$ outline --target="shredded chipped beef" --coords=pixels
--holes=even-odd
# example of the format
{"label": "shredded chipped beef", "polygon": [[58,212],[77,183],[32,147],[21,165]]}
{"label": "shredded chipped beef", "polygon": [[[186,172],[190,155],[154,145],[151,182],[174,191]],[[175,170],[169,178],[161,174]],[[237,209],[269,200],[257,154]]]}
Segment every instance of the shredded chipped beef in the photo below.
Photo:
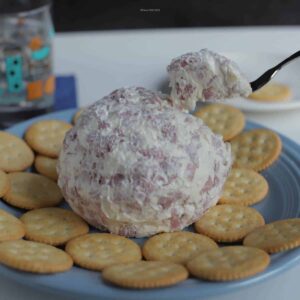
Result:
{"label": "shredded chipped beef", "polygon": [[89,107],[84,111],[76,124],[67,134],[60,154],[58,167],[59,175],[58,183],[61,188],[65,198],[74,211],[92,225],[100,229],[105,229],[113,233],[131,237],[140,237],[152,235],[159,232],[170,232],[180,230],[194,222],[210,207],[216,204],[220,196],[223,185],[231,166],[231,155],[230,146],[222,141],[221,137],[214,134],[200,119],[185,113],[174,106],[168,96],[141,88],[132,87],[118,89]]}

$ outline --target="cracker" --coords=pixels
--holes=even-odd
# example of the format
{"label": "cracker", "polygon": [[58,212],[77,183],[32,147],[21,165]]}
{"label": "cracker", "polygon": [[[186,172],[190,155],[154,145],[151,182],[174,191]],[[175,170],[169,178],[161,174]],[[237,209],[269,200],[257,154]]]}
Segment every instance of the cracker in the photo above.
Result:
{"label": "cracker", "polygon": [[16,241],[7,241],[0,244],[0,262],[5,265],[9,267],[24,271],[38,273],[50,273],[63,272],[68,270],[73,266],[73,262],[70,256],[62,250],[56,248],[52,246],[40,243],[22,240],[18,240]]}
{"label": "cracker", "polygon": [[77,122],[80,116],[84,110],[84,108],[81,108],[78,110],[77,111],[74,115],[72,119],[72,123],[75,125]]}
{"label": "cracker", "polygon": [[10,186],[7,174],[4,172],[0,170],[0,198],[4,196],[7,192],[9,190]]}
{"label": "cracker", "polygon": [[26,209],[35,209],[45,207],[49,207],[58,205],[62,200],[62,195],[60,190],[56,183],[44,176],[32,173],[23,172],[9,173],[8,176],[10,183],[10,188],[8,192],[4,195],[4,200],[8,203],[19,208]]}
{"label": "cracker", "polygon": [[261,171],[267,168],[277,160],[281,152],[282,146],[281,140],[279,136],[274,132],[270,130],[266,129],[255,129],[243,133],[234,138],[231,142],[232,150],[234,158],[234,166],[236,167],[252,169],[256,171]]}
{"label": "cracker", "polygon": [[129,239],[117,235],[105,233],[91,233],[73,239],[66,244],[66,250],[71,256],[76,264],[84,268],[95,270],[101,270],[106,267],[114,264],[121,263],[133,262],[141,260],[141,250],[138,245]]}
{"label": "cracker", "polygon": [[245,125],[245,117],[243,113],[239,110],[231,106],[217,103],[218,104],[211,104],[199,109],[194,115],[201,118],[204,122],[214,133],[219,134],[223,136],[224,141],[228,141],[240,133],[243,129]]}
{"label": "cracker", "polygon": [[18,137],[3,131],[0,131],[0,170],[7,172],[23,171],[32,165],[34,159],[34,155],[32,151],[24,141]]}
{"label": "cracker", "polygon": [[268,254],[262,250],[250,247],[238,246],[228,246],[201,253],[196,257],[187,263],[187,267],[190,273],[195,276],[202,279],[214,281],[222,281],[239,280],[256,274],[263,271],[270,264],[270,258]]}
{"label": "cracker", "polygon": [[38,153],[47,156],[55,158],[59,156],[60,149],[61,149],[66,132],[72,128],[72,125],[62,121],[58,120],[42,120],[30,126],[27,130],[25,134],[25,139],[32,149]]}
{"label": "cracker", "polygon": [[187,279],[188,273],[186,269],[182,265],[169,262],[155,261],[140,261],[135,263],[120,264],[114,265],[104,269],[102,276],[103,279],[113,284],[126,288],[133,288],[137,289],[154,288],[164,287],[176,284]]}
{"label": "cracker", "polygon": [[37,172],[57,182],[58,176],[56,168],[58,159],[57,161],[57,159],[44,156],[40,155],[37,155],[35,159],[35,161],[34,165]]}
{"label": "cracker", "polygon": [[265,225],[249,233],[245,238],[243,242],[244,245],[258,248],[262,249],[269,253],[275,253],[295,248],[300,246],[300,219],[295,218],[293,219],[289,219],[276,221]]}
{"label": "cracker", "polygon": [[49,207],[51,208],[43,208],[30,211],[24,214],[20,219],[24,223],[26,232],[26,239],[38,242],[41,242],[55,246],[64,244],[71,239],[78,236],[88,233],[89,229],[88,224],[73,212],[65,209],[59,208]]}
{"label": "cracker", "polygon": [[146,241],[143,247],[143,256],[148,260],[169,261],[171,262],[184,264],[193,257],[197,254],[210,249],[214,249],[218,247],[216,243],[212,240],[206,236],[195,233],[183,231],[183,232],[164,233],[156,235],[152,237]]}
{"label": "cracker", "polygon": [[264,219],[260,213],[254,209],[246,206],[225,204],[223,205],[218,205],[211,208],[195,223],[195,227],[196,231],[203,234],[208,236],[214,240],[220,242],[233,242],[241,240],[250,232],[256,228],[261,226],[265,224]]}
{"label": "cracker", "polygon": [[253,170],[240,168],[233,168],[230,173],[225,183],[221,197],[218,204],[229,204],[248,205],[252,205],[261,201],[267,195],[269,187],[267,182],[263,176]]}
{"label": "cracker", "polygon": [[11,240],[15,240],[20,239],[25,235],[25,231],[23,223],[18,219],[12,215],[1,209],[0,210],[0,242]]}
{"label": "cracker", "polygon": [[289,86],[283,84],[277,83],[268,83],[261,88],[254,92],[248,96],[249,99],[261,102],[282,102],[290,100],[292,97],[292,92]]}

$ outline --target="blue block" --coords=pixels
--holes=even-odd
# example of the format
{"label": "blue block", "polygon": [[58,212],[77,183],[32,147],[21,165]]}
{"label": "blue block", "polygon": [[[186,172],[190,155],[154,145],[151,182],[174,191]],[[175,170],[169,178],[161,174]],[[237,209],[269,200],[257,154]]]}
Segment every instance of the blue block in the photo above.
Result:
{"label": "blue block", "polygon": [[58,76],[60,77],[56,77],[56,84],[55,97],[54,110],[56,111],[71,108],[77,107],[77,101],[76,82],[76,78],[73,76]]}

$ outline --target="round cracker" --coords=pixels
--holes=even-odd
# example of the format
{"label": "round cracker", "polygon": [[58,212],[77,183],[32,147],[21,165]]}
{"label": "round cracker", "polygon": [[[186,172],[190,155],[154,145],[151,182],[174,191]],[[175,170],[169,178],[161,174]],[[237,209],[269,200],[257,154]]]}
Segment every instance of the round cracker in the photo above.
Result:
{"label": "round cracker", "polygon": [[187,267],[190,273],[195,276],[202,279],[214,281],[220,281],[239,280],[256,274],[266,269],[270,262],[270,258],[268,254],[262,250],[250,247],[238,246],[228,246],[201,253],[196,257],[187,263]]}
{"label": "round cracker", "polygon": [[243,242],[244,245],[258,248],[262,249],[269,253],[275,253],[295,248],[300,246],[300,219],[295,218],[293,219],[289,219],[276,221],[265,225],[249,233],[245,238]]}
{"label": "round cracker", "polygon": [[259,212],[252,208],[239,205],[235,205],[226,204],[222,205],[218,205],[211,208],[195,223],[195,227],[196,231],[203,234],[208,236],[214,240],[220,242],[233,242],[242,240],[248,233],[261,226],[265,224],[263,216]]}
{"label": "round cracker", "polygon": [[7,174],[0,170],[0,198],[4,196],[6,194],[10,187],[9,180]]}
{"label": "round cracker", "polygon": [[266,129],[256,129],[241,133],[230,142],[234,158],[234,165],[235,167],[252,169],[256,171],[261,171],[267,168],[277,160],[281,152],[282,146],[281,140],[279,136],[274,132],[270,130]]}
{"label": "round cracker", "polygon": [[44,176],[38,174],[23,172],[17,172],[8,174],[10,184],[10,188],[8,192],[4,195],[4,200],[8,203],[19,208],[26,209],[34,209],[46,207],[56,206],[61,202],[63,198],[60,190],[56,183]]}
{"label": "round cracker", "polygon": [[187,279],[188,273],[186,269],[182,265],[169,262],[155,261],[141,261],[133,263],[121,264],[114,265],[104,269],[102,276],[103,279],[113,284],[126,288],[135,288],[139,289],[150,288],[155,288],[164,287],[176,284]]}
{"label": "round cracker", "polygon": [[245,117],[243,113],[239,110],[231,106],[218,103],[214,104],[209,104],[204,107],[199,109],[194,115],[201,118],[204,122],[214,133],[219,134],[223,136],[224,141],[227,141],[238,135],[243,129],[245,125]]}
{"label": "round cracker", "polygon": [[17,218],[12,215],[1,209],[0,210],[0,242],[4,242],[5,241],[21,239],[25,234],[25,231],[23,223]]}
{"label": "round cracker", "polygon": [[35,159],[34,165],[37,172],[57,182],[58,176],[56,168],[58,159],[57,161],[57,159],[44,156],[40,155],[37,155]]}
{"label": "round cracker", "polygon": [[3,131],[0,131],[0,170],[7,172],[23,171],[32,165],[34,159],[34,155],[32,151],[24,141],[18,137]]}
{"label": "round cracker", "polygon": [[63,272],[68,270],[73,266],[73,262],[70,256],[62,250],[56,248],[52,246],[40,243],[22,240],[15,241],[7,241],[0,244],[0,262],[5,265],[9,267],[17,269],[23,271],[39,273],[50,273]]}
{"label": "round cracker", "polygon": [[261,88],[256,91],[252,93],[248,96],[249,99],[261,102],[282,102],[290,100],[292,97],[292,92],[289,86],[283,84],[277,83],[268,83]]}
{"label": "round cracker", "polygon": [[78,236],[88,233],[89,227],[86,222],[73,212],[65,209],[59,208],[49,207],[51,208],[43,208],[30,211],[22,215],[21,220],[24,224],[26,232],[26,239],[34,241],[41,242],[55,246],[64,244],[71,239]]}
{"label": "round cracker", "polygon": [[121,263],[133,262],[141,260],[141,250],[138,245],[129,239],[117,235],[104,233],[91,233],[73,239],[67,243],[65,249],[71,256],[76,264],[84,268],[95,270],[101,270],[106,267],[114,264]]}
{"label": "round cracker", "polygon": [[204,251],[217,248],[218,246],[213,240],[203,235],[191,232],[182,231],[184,232],[163,233],[156,235],[152,237],[146,241],[143,247],[143,256],[148,260],[167,261],[184,264],[196,255]]}
{"label": "round cracker", "polygon": [[79,118],[84,110],[84,108],[80,108],[74,115],[72,119],[72,123],[75,125],[77,122]]}
{"label": "round cracker", "polygon": [[268,183],[263,176],[253,170],[240,168],[233,168],[230,173],[224,185],[221,197],[218,204],[229,204],[248,205],[252,205],[261,201],[267,195],[269,187],[268,188]]}
{"label": "round cracker", "polygon": [[32,149],[38,153],[47,156],[55,158],[59,156],[59,153],[62,146],[65,135],[72,127],[72,125],[68,123],[58,120],[42,120],[30,126],[27,130],[25,134],[25,139]]}

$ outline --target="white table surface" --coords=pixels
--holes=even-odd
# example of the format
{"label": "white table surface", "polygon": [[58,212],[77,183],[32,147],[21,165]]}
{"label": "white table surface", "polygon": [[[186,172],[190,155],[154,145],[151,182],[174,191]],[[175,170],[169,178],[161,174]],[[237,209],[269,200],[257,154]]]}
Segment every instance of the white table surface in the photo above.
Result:
{"label": "white table surface", "polygon": [[[248,52],[257,51],[289,54],[300,49],[300,26],[280,27],[210,28],[163,30],[116,31],[63,34],[58,34],[55,39],[55,51],[54,58],[56,74],[75,74],[78,81],[78,94],[81,107],[87,105],[107,94],[113,90],[122,86],[140,85],[152,89],[159,89],[166,75],[165,69],[171,58],[188,51],[208,48],[218,52],[226,52],[243,51]],[[257,299],[288,300],[299,299],[300,264],[292,269],[261,284],[226,295],[208,299],[213,300]],[[260,123],[282,133],[300,143],[300,110],[290,111],[291,112],[261,113],[255,113],[247,114],[247,118]],[[4,278],[0,278],[0,300],[7,300],[55,300],[69,300],[75,298],[68,298],[33,290],[16,284]]]}

